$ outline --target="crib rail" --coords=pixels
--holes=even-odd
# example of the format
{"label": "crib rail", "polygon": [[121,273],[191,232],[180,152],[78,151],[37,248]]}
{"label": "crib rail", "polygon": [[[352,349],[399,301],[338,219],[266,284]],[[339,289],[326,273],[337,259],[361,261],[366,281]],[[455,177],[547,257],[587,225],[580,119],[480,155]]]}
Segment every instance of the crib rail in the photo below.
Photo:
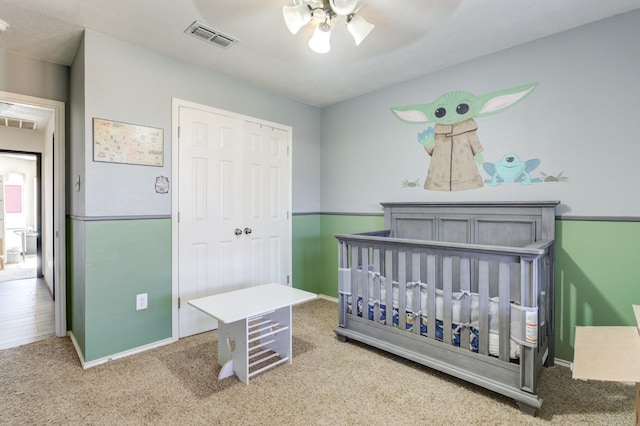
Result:
{"label": "crib rail", "polygon": [[553,336],[552,323],[549,318],[552,287],[552,241],[539,241],[524,247],[512,247],[389,238],[389,231],[377,231],[364,234],[336,234],[339,245],[339,280],[340,326],[357,317],[374,320],[384,327],[389,327],[488,356],[493,356],[503,362],[520,364],[520,388],[534,393],[540,357],[549,355],[548,336]]}

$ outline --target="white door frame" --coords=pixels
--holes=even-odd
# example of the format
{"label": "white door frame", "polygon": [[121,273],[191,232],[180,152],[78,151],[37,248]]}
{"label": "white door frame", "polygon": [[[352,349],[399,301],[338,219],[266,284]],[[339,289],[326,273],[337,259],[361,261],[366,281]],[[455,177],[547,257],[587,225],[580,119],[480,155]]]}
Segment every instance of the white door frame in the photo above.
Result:
{"label": "white door frame", "polygon": [[66,221],[65,163],[65,103],[60,101],[23,95],[9,92],[0,91],[0,100],[8,102],[29,105],[53,110],[55,122],[54,126],[53,169],[53,208],[53,248],[54,268],[53,283],[55,295],[55,328],[56,336],[63,337],[67,335],[66,311]]}
{"label": "white door frame", "polygon": [[[171,197],[172,209],[171,219],[172,223],[172,340],[176,342],[179,338],[179,324],[178,303],[179,295],[178,230],[178,211],[179,205],[178,201],[179,157],[178,135],[179,129],[179,109],[182,107],[198,109],[220,115],[231,117],[269,126],[287,131],[289,139],[287,144],[293,151],[292,136],[292,127],[228,111],[186,100],[172,97],[172,129],[171,133],[172,147],[171,153],[172,157],[171,163],[172,173]],[[292,161],[293,156],[291,151],[289,157],[290,183],[293,174]],[[290,276],[292,272],[292,252],[289,257],[287,266]],[[289,185],[288,203],[292,207],[292,184]],[[292,226],[291,219],[288,226]]]}

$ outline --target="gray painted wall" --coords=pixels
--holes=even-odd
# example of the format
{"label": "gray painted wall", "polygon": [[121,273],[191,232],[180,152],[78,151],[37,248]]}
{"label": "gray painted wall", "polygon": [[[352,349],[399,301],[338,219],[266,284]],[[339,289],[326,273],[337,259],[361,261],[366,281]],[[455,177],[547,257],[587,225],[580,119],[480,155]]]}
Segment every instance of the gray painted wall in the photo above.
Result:
{"label": "gray painted wall", "polygon": [[[156,176],[171,177],[171,101],[174,97],[293,127],[293,212],[317,212],[320,206],[319,190],[320,109],[281,97],[198,67],[189,66],[141,48],[87,30],[84,41],[84,79],[85,115],[84,119],[85,173],[84,179],[85,215],[89,217],[103,216],[169,215],[171,211],[171,194],[156,194],[154,185]],[[92,162],[92,121],[94,117],[160,128],[164,130],[164,167],[140,166]]]}
{"label": "gray painted wall", "polygon": [[67,130],[70,142],[67,146],[66,155],[67,172],[66,211],[73,216],[85,216],[84,180],[85,174],[85,151],[87,150],[85,140],[85,61],[84,38],[78,49],[70,70],[70,104],[67,108],[67,113],[70,118],[70,125]]}
{"label": "gray painted wall", "polygon": [[[322,162],[322,212],[381,212],[379,201],[562,200],[559,213],[583,216],[640,216],[640,201],[635,184],[637,163],[640,158],[640,145],[635,127],[638,111],[640,63],[637,42],[640,38],[640,11],[635,11],[516,47],[355,98],[323,109]],[[392,106],[428,103],[446,92],[462,89],[478,95],[539,81],[539,86],[523,101],[502,113],[478,119],[478,136],[484,147],[484,161],[496,162],[507,152],[514,152],[523,160],[538,158],[542,162],[532,175],[539,176],[539,171],[553,176],[563,171],[570,181],[563,183],[538,183],[526,187],[515,183],[458,192],[427,191],[422,188],[430,160],[415,136],[428,125],[403,123],[390,112]],[[420,181],[420,187],[402,188],[403,179]],[[481,177],[490,178],[480,167]]]}
{"label": "gray painted wall", "polygon": [[69,86],[69,68],[65,66],[50,63],[0,50],[0,90],[3,91],[66,102],[68,100]]}

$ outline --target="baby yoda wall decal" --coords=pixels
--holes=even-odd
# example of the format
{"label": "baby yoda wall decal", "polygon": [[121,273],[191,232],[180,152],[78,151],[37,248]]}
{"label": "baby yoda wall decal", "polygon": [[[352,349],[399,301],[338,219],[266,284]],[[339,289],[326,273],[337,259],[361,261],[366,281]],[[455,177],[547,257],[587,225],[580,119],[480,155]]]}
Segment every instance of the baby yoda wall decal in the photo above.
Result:
{"label": "baby yoda wall decal", "polygon": [[431,103],[396,107],[391,108],[392,112],[401,120],[407,123],[435,123],[434,127],[422,132],[418,135],[418,140],[431,158],[428,172],[424,187],[429,190],[452,191],[480,188],[484,185],[476,164],[482,164],[482,147],[476,133],[478,127],[473,118],[489,116],[503,111],[512,106],[525,97],[537,86],[537,82],[479,96],[463,91],[455,91],[444,94]]}

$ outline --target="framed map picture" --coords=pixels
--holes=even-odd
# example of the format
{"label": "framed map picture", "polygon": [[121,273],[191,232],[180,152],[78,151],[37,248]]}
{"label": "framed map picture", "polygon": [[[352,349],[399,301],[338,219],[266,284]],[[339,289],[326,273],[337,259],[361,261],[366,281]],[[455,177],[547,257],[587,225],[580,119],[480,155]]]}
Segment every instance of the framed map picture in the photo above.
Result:
{"label": "framed map picture", "polygon": [[98,118],[93,118],[93,160],[97,162],[108,162],[126,164],[154,166],[163,167],[163,129],[112,121]]}

